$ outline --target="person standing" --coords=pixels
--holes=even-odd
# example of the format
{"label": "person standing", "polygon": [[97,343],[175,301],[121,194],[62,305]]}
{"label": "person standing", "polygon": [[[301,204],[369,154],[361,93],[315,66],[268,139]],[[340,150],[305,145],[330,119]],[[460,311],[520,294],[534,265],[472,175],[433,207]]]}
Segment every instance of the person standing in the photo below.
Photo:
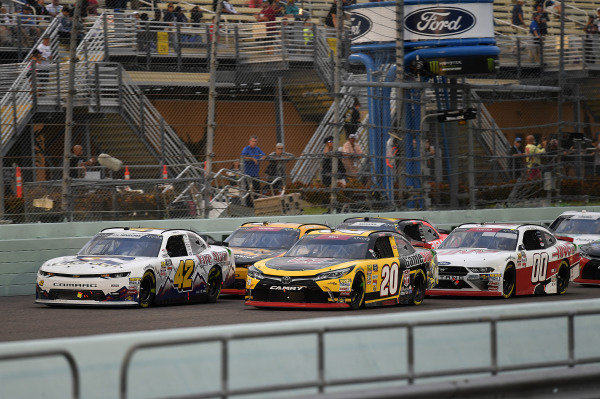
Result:
{"label": "person standing", "polygon": [[510,162],[512,167],[510,167],[513,178],[517,179],[521,176],[521,172],[523,163],[523,159],[522,156],[523,152],[521,147],[522,141],[521,137],[516,137],[511,148],[511,158]]}
{"label": "person standing", "polygon": [[[244,174],[251,177],[251,184],[249,184],[249,188],[251,187],[254,192],[260,192],[260,184],[258,180],[260,168],[260,161],[264,159],[266,155],[257,145],[259,136],[253,135],[249,139],[249,144],[245,147],[243,149],[241,153],[241,157],[244,163]],[[248,206],[252,206],[251,199]]]}
{"label": "person standing", "polygon": [[545,153],[545,149],[541,148],[541,146],[535,144],[535,139],[533,135],[527,135],[526,140],[525,154],[527,155],[526,159],[528,171],[528,180],[533,180],[541,178],[541,160],[539,155]]}
{"label": "person standing", "polygon": [[74,145],[72,149],[72,154],[70,158],[70,177],[73,178],[85,177],[86,167],[92,165],[97,161],[93,157],[86,161],[83,155],[83,149],[81,145]]}
{"label": "person standing", "polygon": [[525,25],[523,14],[523,9],[522,7],[524,3],[524,0],[517,0],[517,2],[513,7],[511,11],[512,22],[513,28],[518,35],[519,27],[525,27],[526,23]]}
{"label": "person standing", "polygon": [[548,32],[548,28],[547,24],[549,20],[549,18],[548,14],[543,8],[541,4],[536,5],[536,10],[533,14],[533,18],[535,21],[535,16],[539,14],[539,30],[540,36],[545,36]]}
{"label": "person standing", "polygon": [[357,98],[354,98],[353,105],[347,111],[345,115],[345,119],[344,128],[346,133],[346,137],[351,137],[349,136],[356,133],[360,124],[360,103]]}
{"label": "person standing", "polygon": [[282,178],[272,185],[274,189],[278,189],[285,187],[286,177],[286,169],[287,163],[295,156],[292,154],[284,151],[284,147],[283,143],[276,143],[275,151],[269,154],[266,159],[269,160],[266,170],[266,174],[269,181],[273,182],[276,178]]}
{"label": "person standing", "polygon": [[[321,178],[323,185],[327,188],[331,186],[332,170],[332,164],[333,156],[339,155],[334,152],[333,140],[333,136],[328,136],[323,140],[324,148],[323,152],[324,156],[322,161],[321,170]],[[338,173],[337,173],[339,182],[345,185],[345,177],[346,171],[343,162],[339,162],[339,156],[338,157]]]}
{"label": "person standing", "polygon": [[350,134],[347,141],[343,144],[342,151],[344,155],[343,162],[346,172],[349,177],[357,177],[358,171],[359,162],[363,152],[359,145],[356,141],[357,137],[356,134]]}

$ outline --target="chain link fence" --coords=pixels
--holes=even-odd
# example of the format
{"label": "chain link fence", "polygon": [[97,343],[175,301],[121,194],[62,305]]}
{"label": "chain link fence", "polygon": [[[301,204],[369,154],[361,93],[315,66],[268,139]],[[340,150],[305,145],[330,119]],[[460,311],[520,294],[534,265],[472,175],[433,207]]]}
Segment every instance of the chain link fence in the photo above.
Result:
{"label": "chain link fence", "polygon": [[[428,75],[417,68],[409,71],[404,121],[397,120],[396,85],[385,81],[393,61],[385,62],[369,76],[364,67],[349,62],[349,43],[346,38],[340,55],[342,70],[335,69],[335,30],[325,28],[318,18],[302,19],[286,18],[270,23],[226,19],[215,29],[211,13],[196,21],[152,20],[151,10],[134,13],[104,13],[86,18],[77,49],[72,146],[78,145],[71,162],[67,213],[61,210],[65,116],[69,64],[67,44],[55,19],[36,24],[42,32],[20,47],[11,42],[17,62],[0,66],[1,154],[3,158],[4,218],[16,222],[145,219],[387,211],[413,209],[451,209],[597,201],[600,194],[598,135],[600,131],[600,36],[568,34],[562,54],[558,35],[535,40],[531,37],[501,34],[496,38],[501,54],[492,74],[457,78]],[[441,122],[444,111],[474,108],[473,120]],[[47,36],[50,58],[31,63],[32,50],[42,43]],[[206,170],[208,126],[215,126],[210,170]],[[245,157],[246,150],[252,136],[257,136],[257,163]],[[218,64],[216,74],[209,74],[214,37]],[[342,81],[337,112],[334,82]],[[211,95],[215,100],[213,121],[209,107]],[[11,41],[19,30],[9,29]]]}

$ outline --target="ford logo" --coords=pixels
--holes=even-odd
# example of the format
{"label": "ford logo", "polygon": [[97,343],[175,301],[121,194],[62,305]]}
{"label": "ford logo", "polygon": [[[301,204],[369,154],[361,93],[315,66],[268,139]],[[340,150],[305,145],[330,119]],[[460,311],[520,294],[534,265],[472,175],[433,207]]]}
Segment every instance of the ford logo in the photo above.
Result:
{"label": "ford logo", "polygon": [[467,31],[475,27],[476,19],[475,15],[468,11],[460,8],[452,7],[429,7],[420,9],[409,14],[405,18],[405,29],[415,34],[427,36],[443,36],[456,35]]}
{"label": "ford logo", "polygon": [[352,41],[359,38],[371,31],[373,24],[370,18],[360,14],[352,13],[351,16],[351,28],[350,35]]}

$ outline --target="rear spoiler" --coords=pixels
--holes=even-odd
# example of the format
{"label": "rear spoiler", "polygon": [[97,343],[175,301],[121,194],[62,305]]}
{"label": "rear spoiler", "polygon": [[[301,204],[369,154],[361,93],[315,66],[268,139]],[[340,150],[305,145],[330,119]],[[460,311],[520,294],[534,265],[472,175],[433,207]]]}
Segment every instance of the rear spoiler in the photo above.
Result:
{"label": "rear spoiler", "polygon": [[555,236],[558,240],[567,241],[573,243],[574,241],[575,240],[571,237],[561,236]]}

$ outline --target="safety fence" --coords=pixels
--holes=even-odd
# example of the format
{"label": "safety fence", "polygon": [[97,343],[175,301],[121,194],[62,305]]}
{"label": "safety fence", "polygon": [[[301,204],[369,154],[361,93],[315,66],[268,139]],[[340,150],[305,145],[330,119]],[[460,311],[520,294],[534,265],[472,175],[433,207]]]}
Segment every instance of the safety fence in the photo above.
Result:
{"label": "safety fence", "polygon": [[[596,301],[548,301],[544,309],[534,305],[517,305],[421,312],[398,315],[321,319],[272,324],[268,326],[248,325],[243,328],[230,327],[176,331],[121,336],[87,338],[83,349],[76,338],[71,340],[71,350],[58,342],[45,348],[34,341],[27,347],[14,345],[9,355],[0,355],[0,372],[12,375],[0,389],[9,396],[17,386],[21,393],[35,394],[41,386],[24,382],[33,377],[31,370],[22,370],[27,364],[18,359],[52,356],[67,356],[67,368],[51,361],[55,366],[51,373],[52,382],[44,386],[47,397],[162,397],[235,397],[239,395],[277,393],[296,396],[368,389],[373,393],[384,386],[425,387],[442,380],[470,379],[476,381],[481,378],[492,385],[510,375],[526,383],[540,376],[527,373],[536,370],[563,369],[575,378],[588,372],[585,365],[600,363],[600,353],[589,344],[594,340],[600,314]],[[48,370],[39,366],[35,379],[48,381]],[[111,355],[109,363],[94,354],[102,347]],[[181,372],[194,364],[203,372]],[[103,374],[98,361],[112,372]],[[100,346],[91,345],[96,340]]]}

